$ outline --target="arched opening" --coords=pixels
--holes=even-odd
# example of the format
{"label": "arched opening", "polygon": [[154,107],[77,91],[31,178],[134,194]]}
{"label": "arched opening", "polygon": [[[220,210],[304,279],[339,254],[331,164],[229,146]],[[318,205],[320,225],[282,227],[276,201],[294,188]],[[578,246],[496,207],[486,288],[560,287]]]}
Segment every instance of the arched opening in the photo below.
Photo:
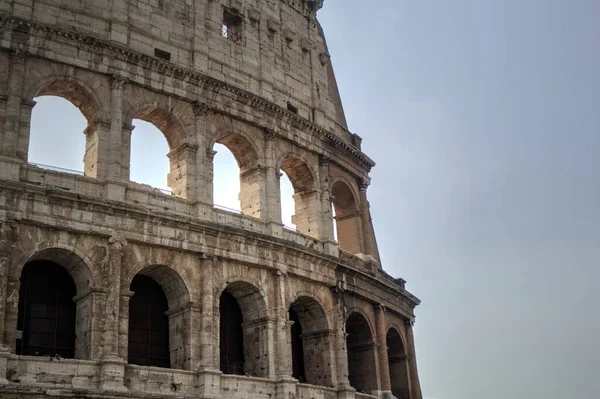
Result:
{"label": "arched opening", "polygon": [[243,317],[241,309],[236,299],[229,293],[223,292],[220,299],[220,358],[220,370],[225,374],[244,375],[244,361]]}
{"label": "arched opening", "polygon": [[[172,113],[166,110],[152,106],[139,111],[131,118],[132,126],[135,126],[141,130],[134,129],[131,135],[137,137],[128,141],[124,140],[128,146],[136,145],[136,147],[124,152],[128,159],[123,159],[122,164],[124,168],[133,168],[133,171],[127,170],[124,174],[129,176],[131,180],[141,183],[145,183],[157,188],[165,187],[165,175],[167,188],[162,188],[162,192],[186,199],[191,193],[191,188],[195,167],[195,149],[184,142],[184,130],[178,118]],[[164,173],[166,162],[168,162],[168,173]],[[165,150],[168,161],[164,162]],[[162,141],[157,131],[163,136]],[[164,146],[165,138],[168,147]],[[134,179],[141,179],[144,181],[138,181]],[[152,151],[149,156],[148,150]]]}
{"label": "arched opening", "polygon": [[168,184],[167,179],[170,169],[168,156],[169,150],[169,146],[162,132],[155,126],[151,123],[139,119],[135,119],[131,122],[134,128],[131,135],[130,181],[143,184],[147,184],[166,193],[170,193],[171,189]]}
{"label": "arched opening", "polygon": [[60,265],[50,261],[38,260],[27,263],[22,270],[18,312],[16,354],[23,355],[71,358],[75,358],[76,336],[76,305],[73,299],[76,295],[76,286],[68,272]]}
{"label": "arched opening", "polygon": [[[292,156],[287,156],[281,161],[280,168],[283,173],[288,177],[293,189],[294,210],[294,214],[291,218],[291,222],[295,225],[298,232],[318,239],[318,227],[319,201],[314,178],[310,169],[306,163],[300,159]],[[283,191],[285,180],[280,181],[280,195],[282,206],[282,218],[284,215],[284,204],[287,200]]]}
{"label": "arched opening", "polygon": [[259,377],[269,377],[269,350],[268,323],[265,300],[258,289],[250,284],[243,282],[236,282],[228,285],[219,297],[219,347],[221,371],[228,374],[241,374]]}
{"label": "arched opening", "polygon": [[378,389],[376,370],[375,353],[375,343],[368,323],[363,316],[356,312],[351,314],[346,323],[346,330],[347,336],[346,340],[348,357],[349,379],[350,385],[360,392],[370,394]]}
{"label": "arched opening", "polygon": [[227,210],[241,213],[240,197],[240,169],[236,160],[232,152],[223,144],[216,143],[214,147],[213,170],[213,201],[216,207]]}
{"label": "arched opening", "polygon": [[101,106],[99,101],[92,92],[72,77],[63,77],[43,81],[41,85],[34,83],[25,95],[27,100],[35,100],[33,108],[22,107],[23,118],[30,116],[31,123],[23,127],[17,147],[18,154],[25,154],[28,162],[37,163],[42,167],[69,173],[77,173],[92,177],[105,177],[107,166],[100,156],[103,150],[101,137],[106,133],[99,124],[97,119]]}
{"label": "arched opening", "polygon": [[38,251],[26,261],[22,269],[16,270],[20,278],[17,307],[7,306],[5,333],[7,341],[15,344],[15,353],[30,355],[72,357],[79,359],[92,359],[98,348],[92,347],[93,337],[100,334],[98,325],[92,317],[93,312],[98,311],[100,304],[93,294],[93,280],[89,267],[79,255],[62,248],[51,247]]}
{"label": "arched opening", "polygon": [[386,341],[388,353],[389,370],[392,393],[398,399],[410,399],[410,389],[408,376],[407,357],[401,337],[397,330],[392,328],[387,332]]}
{"label": "arched opening", "polygon": [[327,386],[333,386],[331,371],[331,341],[332,337],[325,312],[319,303],[310,297],[300,297],[289,308],[289,319],[293,323],[290,330],[291,334],[292,356],[292,376],[302,382],[314,385]]}
{"label": "arched opening", "polygon": [[333,184],[331,193],[335,218],[336,235],[340,248],[353,254],[362,253],[361,222],[357,202],[353,193],[349,186],[342,181],[338,181]]}
{"label": "arched opening", "polygon": [[291,327],[292,364],[292,376],[301,383],[306,382],[306,378],[304,356],[304,349],[302,339],[302,326],[296,312],[290,308],[289,313],[289,320],[293,323]]}
{"label": "arched opening", "polygon": [[132,281],[129,289],[135,293],[130,301],[129,310],[128,362],[137,365],[170,368],[169,346],[169,322],[167,314],[168,304],[165,294],[159,284],[149,277],[137,274]]}
{"label": "arched opening", "polygon": [[32,110],[30,128],[28,158],[28,162],[43,168],[69,173],[82,174],[95,177],[95,166],[86,161],[84,156],[88,151],[93,152],[98,151],[94,147],[97,143],[86,142],[86,131],[89,123],[79,109],[70,101],[60,97],[45,95],[35,98],[36,104]]}
{"label": "arched opening", "polygon": [[[240,210],[242,214],[260,219],[264,210],[262,206],[265,202],[264,171],[258,163],[258,155],[254,144],[241,134],[225,131],[219,134],[213,148],[215,156],[213,160],[213,203],[219,207],[234,211]],[[238,184],[233,182],[234,174],[239,169]],[[236,169],[229,154],[233,156],[238,168]],[[234,192],[238,192],[236,201]],[[219,151],[227,156],[220,156]],[[228,204],[222,204],[218,202],[225,202]],[[218,165],[214,162],[218,160]]]}
{"label": "arched opening", "polygon": [[161,265],[145,267],[133,277],[130,286],[133,295],[129,301],[128,354],[129,363],[145,366],[150,366],[179,369],[189,369],[190,363],[191,344],[189,335],[185,331],[185,326],[190,324],[192,309],[188,290],[181,276],[171,268]]}
{"label": "arched opening", "polygon": [[284,226],[288,228],[293,230],[297,230],[297,226],[293,221],[295,212],[294,189],[292,184],[287,174],[285,173],[280,173],[279,178],[280,204],[281,202],[281,219]]}

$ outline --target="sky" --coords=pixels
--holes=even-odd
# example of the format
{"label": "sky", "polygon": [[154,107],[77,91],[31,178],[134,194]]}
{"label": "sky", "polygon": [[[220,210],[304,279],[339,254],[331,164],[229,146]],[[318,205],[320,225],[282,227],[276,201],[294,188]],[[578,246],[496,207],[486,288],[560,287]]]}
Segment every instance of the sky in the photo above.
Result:
{"label": "sky", "polygon": [[363,150],[377,162],[368,193],[384,269],[408,281],[407,288],[423,301],[416,311],[415,336],[423,397],[441,399],[533,399],[600,398],[597,380],[600,375],[600,174],[600,2],[596,0],[408,1],[403,0],[341,1],[326,0],[318,16],[326,35],[350,130],[363,137]]}
{"label": "sky", "polygon": [[[409,1],[399,0],[327,0],[318,15],[326,35],[350,129],[364,138],[363,150],[376,161],[368,194],[384,270],[408,281],[407,289],[423,301],[416,311],[415,339],[422,392],[427,399],[553,399],[600,397],[596,381],[600,373],[600,257],[600,4],[597,0]],[[82,171],[85,119],[68,101],[41,96],[33,112],[30,161]],[[168,145],[154,126],[136,120],[132,140],[132,180],[166,189]],[[228,149],[218,146],[215,161],[215,203],[239,210],[237,168]],[[291,184],[283,180],[284,219],[289,226],[293,207]]]}

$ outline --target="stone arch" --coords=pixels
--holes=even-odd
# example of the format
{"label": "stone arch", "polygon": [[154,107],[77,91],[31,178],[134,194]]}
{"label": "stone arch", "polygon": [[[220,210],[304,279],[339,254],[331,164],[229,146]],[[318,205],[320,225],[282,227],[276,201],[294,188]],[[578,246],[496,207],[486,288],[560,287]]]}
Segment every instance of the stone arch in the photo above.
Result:
{"label": "stone arch", "polygon": [[371,394],[378,389],[378,385],[376,363],[376,346],[372,326],[367,317],[361,311],[355,310],[350,312],[345,324],[346,334],[346,345],[348,356],[348,376],[350,385],[360,392]]}
{"label": "stone arch", "polygon": [[23,272],[26,266],[42,267],[55,265],[67,272],[75,287],[75,295],[72,299],[75,303],[74,316],[76,321],[73,327],[74,341],[74,357],[80,359],[92,359],[93,339],[100,334],[98,330],[97,320],[93,320],[94,309],[100,305],[93,295],[93,290],[95,286],[95,279],[92,270],[82,254],[75,250],[63,248],[56,246],[49,246],[44,248],[37,248],[17,259],[11,274],[16,287],[9,287],[12,293],[8,299],[8,303],[5,319],[5,340],[11,347],[16,348],[17,341],[19,336],[25,336],[24,332],[17,334],[18,325],[24,316],[24,302],[25,298],[20,295],[25,287],[20,284]]}
{"label": "stone arch", "polygon": [[[25,90],[24,97],[33,106],[35,97],[44,96],[54,96],[62,98],[68,101],[76,107],[86,119],[88,124],[87,128],[82,132],[86,138],[85,148],[82,148],[84,167],[84,175],[92,177],[104,177],[106,173],[106,154],[101,145],[101,138],[107,134],[106,126],[99,126],[108,120],[105,115],[105,110],[102,101],[95,91],[80,79],[74,76],[53,74],[49,76],[45,76],[35,81]],[[22,130],[19,142],[19,151],[28,155],[30,143],[30,125],[26,126],[27,131]]]}
{"label": "stone arch", "polygon": [[77,107],[87,120],[90,123],[101,116],[103,112],[103,104],[97,93],[93,90],[83,81],[77,77],[66,75],[52,75],[45,76],[35,81],[28,86],[24,93],[24,99],[31,102],[35,97],[44,96],[55,96],[63,98],[69,101],[76,107]]}
{"label": "stone arch", "polygon": [[[216,312],[218,316],[219,336],[219,359],[221,353],[227,352],[226,343],[221,340],[224,338],[225,318],[221,313],[221,302],[225,295],[229,295],[235,299],[241,311],[242,318],[241,323],[238,327],[242,329],[240,338],[243,343],[243,373],[250,376],[269,377],[269,322],[267,304],[265,297],[259,288],[244,280],[230,279],[220,287],[216,296]],[[238,340],[235,336],[232,340]]]}
{"label": "stone arch", "polygon": [[239,180],[240,186],[239,198],[241,211],[245,215],[263,219],[266,215],[265,170],[262,166],[263,154],[257,142],[257,138],[245,131],[244,126],[220,115],[213,115],[212,119],[213,123],[210,127],[212,130],[208,144],[209,160],[210,175],[213,179],[211,186],[214,191],[214,155],[217,153],[213,151],[215,143],[223,144],[232,154],[235,159],[240,170]]}
{"label": "stone arch", "polygon": [[209,142],[209,149],[212,149],[216,143],[222,144],[229,149],[235,158],[242,174],[249,171],[260,163],[261,152],[252,138],[241,130],[229,127],[224,127],[214,131]]}
{"label": "stone arch", "polygon": [[143,275],[151,278],[157,282],[162,287],[169,304],[169,310],[175,310],[182,306],[187,305],[190,301],[190,290],[188,284],[178,271],[171,267],[159,264],[154,264],[139,268],[134,273],[130,273],[126,281],[126,285],[129,286],[136,275]]}
{"label": "stone arch", "polygon": [[[169,106],[158,101],[152,102],[141,102],[129,107],[125,117],[125,121],[130,130],[133,131],[133,120],[138,119],[148,122],[157,128],[163,135],[169,147],[169,152],[167,156],[169,160],[170,170],[167,176],[167,184],[175,196],[191,199],[195,174],[195,164],[196,146],[191,127],[186,125],[184,121],[184,115],[180,115],[175,108]],[[127,144],[124,149],[122,160],[126,176],[129,177],[131,166],[131,134],[126,134],[125,140]]]}
{"label": "stone arch", "polygon": [[331,195],[335,216],[337,234],[337,238],[340,248],[353,254],[363,253],[361,220],[359,210],[359,205],[358,196],[353,187],[346,179],[339,178],[332,181],[331,188]]}
{"label": "stone arch", "polygon": [[388,364],[391,386],[392,394],[399,399],[410,399],[410,389],[408,363],[406,348],[406,344],[399,330],[394,327],[390,327],[387,332],[386,337],[386,343],[388,359]]}
{"label": "stone arch", "polygon": [[315,296],[298,295],[289,307],[290,320],[295,323],[291,326],[292,360],[293,377],[308,384],[324,386],[333,386],[331,367],[333,357],[332,348],[333,335],[325,309]]}
{"label": "stone arch", "polygon": [[[191,325],[191,321],[193,304],[190,300],[190,291],[186,282],[178,272],[169,266],[156,264],[143,267],[125,279],[127,286],[132,288],[137,276],[142,276],[151,279],[159,285],[166,299],[167,304],[166,319],[160,321],[161,325],[155,328],[168,331],[168,344],[170,367],[177,369],[189,369],[192,350],[192,340],[190,334],[187,334],[185,326]],[[128,347],[132,341],[132,326],[128,324],[129,335],[128,340]],[[135,291],[128,305],[135,307]],[[130,324],[135,316],[130,313],[128,307],[127,311]]]}
{"label": "stone arch", "polygon": [[[292,184],[294,191],[294,195],[295,215],[292,216],[292,222],[296,225],[297,231],[315,238],[319,238],[319,227],[318,229],[320,207],[319,202],[319,194],[317,188],[317,173],[310,166],[303,157],[293,153],[286,153],[277,160],[277,169],[286,173]],[[278,197],[281,198],[281,193]]]}

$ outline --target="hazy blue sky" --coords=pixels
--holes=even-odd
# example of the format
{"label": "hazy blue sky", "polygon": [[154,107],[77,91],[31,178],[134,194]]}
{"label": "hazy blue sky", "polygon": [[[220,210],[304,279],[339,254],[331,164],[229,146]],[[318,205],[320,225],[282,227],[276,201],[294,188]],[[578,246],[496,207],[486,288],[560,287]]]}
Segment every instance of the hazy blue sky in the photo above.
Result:
{"label": "hazy blue sky", "polygon": [[[421,383],[425,398],[450,399],[599,399],[600,353],[600,47],[600,0],[407,1],[403,0],[328,0],[318,15],[326,33],[350,128],[364,138],[363,150],[377,161],[368,195],[385,270],[408,281],[408,289],[424,301],[417,309],[416,340]],[[33,116],[31,161],[81,169],[85,120],[65,102],[40,97]],[[158,132],[138,122],[133,136],[132,179],[165,188],[168,146]],[[224,149],[218,149],[216,203],[235,208],[238,189],[234,162]],[[291,213],[288,188],[286,195],[287,219]],[[57,147],[57,135],[67,138]]]}
{"label": "hazy blue sky", "polygon": [[423,300],[417,310],[416,339],[423,396],[442,399],[536,399],[600,398],[600,130],[600,0],[550,1],[520,0],[483,1],[327,0],[319,15],[328,41],[350,128],[364,138],[363,149],[377,161],[369,194],[376,231],[385,269],[408,280],[407,288]]}

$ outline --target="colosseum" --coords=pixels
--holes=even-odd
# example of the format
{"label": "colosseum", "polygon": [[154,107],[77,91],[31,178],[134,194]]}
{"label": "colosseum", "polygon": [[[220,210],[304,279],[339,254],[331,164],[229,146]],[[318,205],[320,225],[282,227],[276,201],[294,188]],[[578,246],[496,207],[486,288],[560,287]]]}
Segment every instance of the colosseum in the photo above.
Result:
{"label": "colosseum", "polygon": [[[361,138],[348,130],[322,28],[316,18],[324,0],[0,0],[0,306],[0,398],[144,398],[339,399],[374,398],[421,399],[413,335],[414,311],[420,300],[405,290],[405,281],[386,274],[382,269],[367,199],[373,161],[361,151]],[[40,166],[29,161],[31,114],[39,96],[58,96],[71,102],[87,119],[82,174]],[[146,120],[161,131],[169,145],[169,193],[130,180],[131,137],[134,119]],[[217,142],[230,150],[240,167],[239,214],[213,206],[213,159]],[[285,172],[294,189],[295,230],[284,227],[281,214],[280,178]]]}

